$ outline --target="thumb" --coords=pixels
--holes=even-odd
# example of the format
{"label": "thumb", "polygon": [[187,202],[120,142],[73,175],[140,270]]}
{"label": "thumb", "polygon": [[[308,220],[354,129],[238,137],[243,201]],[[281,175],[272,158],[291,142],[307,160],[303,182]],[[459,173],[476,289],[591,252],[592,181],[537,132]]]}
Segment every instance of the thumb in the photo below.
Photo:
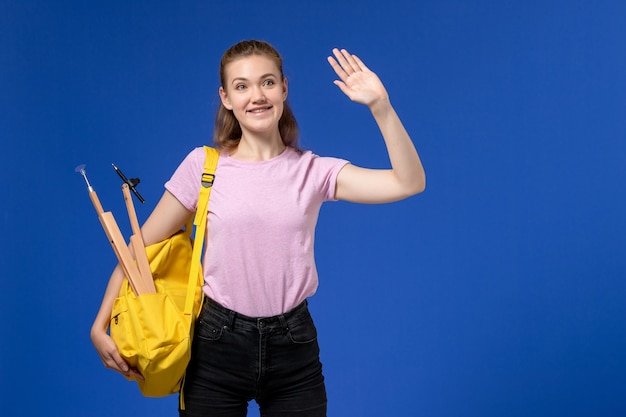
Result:
{"label": "thumb", "polygon": [[335,79],[334,84],[339,87],[342,92],[351,99],[352,99],[351,95],[351,91],[347,85],[343,82]]}

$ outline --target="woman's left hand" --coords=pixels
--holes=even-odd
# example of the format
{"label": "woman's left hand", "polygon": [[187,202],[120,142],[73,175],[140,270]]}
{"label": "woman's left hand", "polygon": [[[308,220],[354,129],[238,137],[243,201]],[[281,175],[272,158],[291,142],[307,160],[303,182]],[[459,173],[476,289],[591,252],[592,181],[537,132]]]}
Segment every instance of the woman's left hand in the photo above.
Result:
{"label": "woman's left hand", "polygon": [[333,49],[334,58],[329,56],[327,60],[340,79],[333,82],[353,101],[367,105],[378,125],[386,144],[392,169],[385,170],[367,169],[348,164],[338,173],[335,194],[335,199],[363,203],[380,203],[396,201],[421,192],[425,186],[425,174],[418,154],[407,132],[390,103],[387,91],[377,75],[373,72],[356,56],[344,49],[340,49]]}
{"label": "woman's left hand", "polygon": [[366,105],[369,107],[380,101],[388,101],[388,96],[387,91],[378,76],[373,72],[355,55],[351,54],[345,49],[340,50],[336,48],[332,50],[335,58],[329,56],[328,61],[340,79],[333,81],[341,90],[345,94],[353,101]]}

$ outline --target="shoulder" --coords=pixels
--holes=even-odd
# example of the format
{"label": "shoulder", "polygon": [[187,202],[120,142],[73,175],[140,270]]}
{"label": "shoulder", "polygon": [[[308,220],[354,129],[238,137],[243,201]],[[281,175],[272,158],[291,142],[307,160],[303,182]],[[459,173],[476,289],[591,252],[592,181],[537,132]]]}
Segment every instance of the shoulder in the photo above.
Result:
{"label": "shoulder", "polygon": [[169,183],[181,183],[194,182],[202,173],[206,154],[203,147],[201,146],[193,149],[189,152],[178,166],[170,179]]}
{"label": "shoulder", "polygon": [[205,147],[203,146],[199,146],[190,151],[187,157],[193,160],[199,160],[204,161],[206,154]]}
{"label": "shoulder", "polygon": [[335,175],[347,164],[349,164],[349,161],[338,157],[322,156],[316,154],[310,151],[305,151],[302,156],[312,168],[325,174]]}
{"label": "shoulder", "polygon": [[333,200],[338,173],[350,162],[344,159],[334,157],[320,156],[310,151],[293,151],[294,154],[297,154],[298,161],[297,165],[298,167],[297,171],[304,179],[304,183],[311,185],[315,189],[322,193],[324,200]]}
{"label": "shoulder", "polygon": [[200,146],[193,149],[189,152],[181,163],[179,167],[186,167],[186,169],[195,172],[203,169],[204,163],[206,156],[205,150],[203,146]]}
{"label": "shoulder", "polygon": [[317,154],[310,150],[304,150],[302,151],[291,148],[289,148],[290,152],[290,157],[296,160],[300,163],[307,164],[314,164],[322,166],[335,165],[343,165],[349,161],[340,158],[327,156],[321,156]]}

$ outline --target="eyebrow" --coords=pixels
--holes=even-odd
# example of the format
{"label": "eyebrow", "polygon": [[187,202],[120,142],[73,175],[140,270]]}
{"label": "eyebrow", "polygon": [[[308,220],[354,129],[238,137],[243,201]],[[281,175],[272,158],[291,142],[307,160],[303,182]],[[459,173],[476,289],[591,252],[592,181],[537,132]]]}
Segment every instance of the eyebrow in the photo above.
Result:
{"label": "eyebrow", "polygon": [[[270,77],[277,78],[279,78],[276,74],[272,73],[267,73],[259,77],[259,79],[262,79]],[[231,84],[237,81],[249,81],[247,78],[243,77],[235,77],[231,82]]]}

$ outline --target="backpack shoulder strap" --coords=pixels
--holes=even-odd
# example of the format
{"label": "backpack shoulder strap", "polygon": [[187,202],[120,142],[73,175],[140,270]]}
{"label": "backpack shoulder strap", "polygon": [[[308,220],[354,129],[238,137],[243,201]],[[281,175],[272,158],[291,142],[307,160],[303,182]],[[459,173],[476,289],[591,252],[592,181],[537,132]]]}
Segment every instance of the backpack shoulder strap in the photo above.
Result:
{"label": "backpack shoulder strap", "polygon": [[193,222],[195,229],[195,235],[192,256],[192,261],[190,271],[184,314],[191,315],[193,310],[195,287],[196,279],[201,272],[201,259],[203,244],[205,240],[205,235],[208,207],[209,200],[212,187],[215,180],[215,173],[219,156],[219,151],[211,147],[205,146],[206,158],[205,160],[204,171],[201,178],[201,187],[195,216]]}

